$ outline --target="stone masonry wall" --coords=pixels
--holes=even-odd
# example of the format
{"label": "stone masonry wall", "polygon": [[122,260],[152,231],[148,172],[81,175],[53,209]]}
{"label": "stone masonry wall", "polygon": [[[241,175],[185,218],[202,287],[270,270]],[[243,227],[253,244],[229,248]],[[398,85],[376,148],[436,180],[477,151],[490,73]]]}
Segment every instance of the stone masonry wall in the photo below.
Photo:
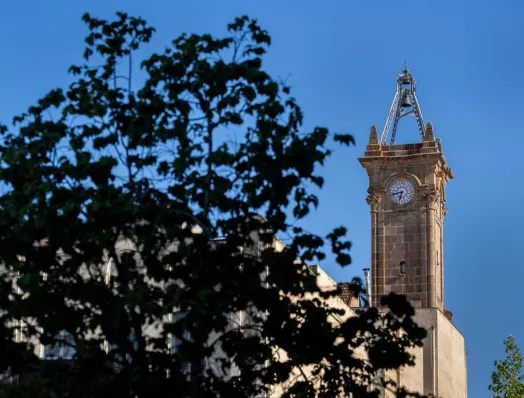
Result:
{"label": "stone masonry wall", "polygon": [[[391,292],[405,294],[415,307],[434,307],[443,310],[443,286],[442,223],[445,212],[444,185],[453,175],[446,163],[439,140],[435,140],[432,128],[429,123],[424,142],[417,144],[389,145],[379,145],[375,128],[373,129],[364,157],[359,159],[369,176],[368,202],[371,208],[372,228],[372,272],[374,305],[380,305],[380,297]],[[393,203],[389,196],[389,188],[396,179],[409,180],[415,187],[415,197],[409,204],[401,205]],[[400,269],[400,262],[406,262],[406,272],[402,276]]]}

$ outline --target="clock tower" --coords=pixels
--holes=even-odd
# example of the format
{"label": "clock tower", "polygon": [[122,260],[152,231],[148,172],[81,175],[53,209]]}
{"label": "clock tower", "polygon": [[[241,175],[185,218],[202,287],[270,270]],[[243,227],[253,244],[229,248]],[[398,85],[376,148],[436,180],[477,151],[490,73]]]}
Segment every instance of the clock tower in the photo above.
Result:
{"label": "clock tower", "polygon": [[[435,138],[431,122],[425,126],[416,95],[416,82],[407,68],[397,78],[397,90],[390,113],[380,140],[376,128],[372,127],[368,144],[364,156],[358,159],[369,175],[369,185],[367,201],[371,209],[372,233],[372,305],[380,307],[380,298],[391,292],[406,295],[414,307],[429,307],[444,310],[444,270],[443,235],[444,217],[446,213],[446,184],[454,176],[444,157],[440,140]],[[394,143],[399,118],[413,115],[417,120],[421,141],[417,143],[399,145]],[[393,121],[391,141],[387,142],[389,129]]]}
{"label": "clock tower", "polygon": [[[367,200],[371,213],[372,246],[371,261],[372,271],[371,304],[381,310],[381,297],[392,292],[405,295],[415,309],[414,321],[427,330],[427,334],[422,347],[414,349],[415,366],[389,371],[384,376],[398,386],[402,386],[413,392],[440,398],[467,398],[467,362],[464,337],[452,322],[452,314],[444,307],[444,262],[443,229],[446,212],[446,185],[454,176],[444,156],[440,140],[436,138],[431,123],[425,124],[416,95],[416,82],[406,65],[402,73],[397,78],[397,89],[384,130],[379,138],[376,128],[372,126],[369,141],[364,156],[359,159],[369,177],[369,186]],[[420,138],[419,142],[408,144],[394,144],[399,120],[407,116],[416,117]],[[396,396],[384,389],[379,397]]]}

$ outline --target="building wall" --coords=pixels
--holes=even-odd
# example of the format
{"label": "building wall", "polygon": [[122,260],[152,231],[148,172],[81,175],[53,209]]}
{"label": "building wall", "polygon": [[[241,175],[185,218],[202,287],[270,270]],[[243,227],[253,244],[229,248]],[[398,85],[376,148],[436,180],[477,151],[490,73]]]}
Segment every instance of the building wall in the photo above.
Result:
{"label": "building wall", "polygon": [[[428,331],[428,335],[423,342],[423,347],[414,347],[410,352],[415,356],[415,366],[407,366],[400,369],[387,372],[385,377],[412,392],[429,395],[433,393],[439,398],[467,398],[467,375],[465,342],[464,337],[448,318],[438,308],[415,308],[416,313],[414,319],[417,324],[423,327]],[[317,283],[323,290],[336,289],[336,282],[331,279],[328,274],[319,267],[310,267],[317,275]],[[297,371],[286,384],[275,387],[270,396],[272,398],[279,397],[294,381],[302,377]],[[347,312],[341,321],[357,314],[338,298],[334,297],[330,302],[333,307],[343,309]],[[397,396],[394,388],[382,390],[382,398],[393,398]],[[362,349],[355,353],[361,358],[365,358],[365,353]],[[304,369],[307,376],[312,369]]]}
{"label": "building wall", "polygon": [[442,398],[467,398],[467,360],[464,337],[452,323],[439,311],[437,314],[437,343],[438,373],[437,377],[438,393]]}
{"label": "building wall", "polygon": [[[402,368],[399,377],[400,385],[420,394],[433,394],[439,398],[467,398],[467,374],[465,341],[463,336],[453,324],[439,309],[431,308],[416,308],[415,322],[427,330],[428,334],[421,348],[416,348],[412,352],[415,356],[415,366]],[[388,375],[393,378],[399,375]]]}
{"label": "building wall", "polygon": [[[460,333],[438,308],[416,308],[415,321],[429,331],[429,335],[424,342],[424,347],[412,350],[416,358],[416,363],[414,367],[406,367],[397,371],[387,372],[387,377],[412,391],[427,394],[437,391],[440,398],[466,398],[466,357],[463,337]],[[316,274],[318,287],[325,291],[337,289],[337,283],[317,265],[309,268]],[[335,296],[328,299],[328,304],[335,308],[342,309],[346,312],[339,318],[330,319],[332,323],[342,322],[356,314],[340,297]],[[279,397],[298,379],[304,376],[297,370],[287,382],[273,388],[269,397]],[[170,319],[158,321],[154,328],[152,324],[142,332],[147,335],[156,336],[162,331],[162,325]],[[102,268],[100,275],[110,277],[115,271],[108,261]],[[118,251],[134,250],[128,242],[119,242]],[[287,355],[275,346],[275,355],[285,360]],[[384,391],[382,397],[395,397],[394,391]],[[365,359],[365,352],[361,349],[354,354]],[[223,356],[218,344],[215,359]],[[283,244],[277,241],[275,245],[278,250],[283,250]],[[242,314],[232,314],[232,321],[237,318],[242,318]],[[44,352],[43,347],[36,345],[40,356]],[[309,376],[313,367],[302,369]],[[218,336],[209,336],[213,340]],[[221,375],[226,378],[230,375]],[[214,367],[212,361],[209,365]]]}
{"label": "building wall", "polygon": [[[307,376],[310,381],[315,379],[310,375],[314,368],[314,366],[301,368],[300,372],[297,368],[288,380],[280,385],[274,386],[271,390],[268,398],[277,398],[284,394],[297,380],[302,380],[303,378],[302,371]],[[355,316],[355,312],[347,306],[345,302],[338,296],[334,296],[327,299],[322,299],[333,308],[345,310],[345,314],[337,318],[330,319],[331,323],[335,325],[340,322],[343,322],[350,317]],[[337,289],[337,283],[323,270],[318,266],[313,266],[309,268],[317,277],[317,284],[322,291],[329,291]],[[288,359],[285,352],[277,349],[276,353],[276,357],[284,361]],[[314,297],[318,297],[318,295],[306,295],[303,299],[311,299]],[[355,354],[363,356],[364,352],[361,350]]]}

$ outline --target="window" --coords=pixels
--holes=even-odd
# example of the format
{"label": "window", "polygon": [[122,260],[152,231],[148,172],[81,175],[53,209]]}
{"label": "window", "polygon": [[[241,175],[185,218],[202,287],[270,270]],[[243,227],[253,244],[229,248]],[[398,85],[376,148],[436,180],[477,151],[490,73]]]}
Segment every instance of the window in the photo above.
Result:
{"label": "window", "polygon": [[74,341],[72,335],[65,331],[63,331],[56,337],[56,341],[52,344],[44,348],[42,353],[43,359],[72,359],[74,356],[76,351],[74,347]]}
{"label": "window", "polygon": [[[183,334],[182,338],[178,338],[173,334],[169,334],[168,341],[169,349],[170,353],[176,353],[184,340],[187,341],[191,338],[190,334],[187,330]],[[176,311],[169,315],[170,321],[174,324],[182,320],[185,316],[185,314],[179,311]],[[191,376],[191,363],[185,363],[183,366],[183,373],[189,377]]]}
{"label": "window", "polygon": [[[168,342],[170,353],[176,353],[179,348],[183,342],[191,340],[191,336],[190,332],[186,330],[183,334],[182,338],[178,338],[173,334],[170,333],[168,337]],[[185,316],[185,314],[177,310],[169,315],[169,321],[174,324],[181,321]],[[183,365],[183,373],[188,377],[188,381],[192,376],[192,362],[188,362]],[[200,366],[196,365],[196,369],[200,368],[200,372],[204,371],[207,367],[207,361],[204,357],[204,359],[200,360]]]}
{"label": "window", "polygon": [[15,322],[15,342],[27,342],[26,329],[25,322],[22,320],[18,320],[16,321]]}
{"label": "window", "polygon": [[400,270],[400,274],[403,275],[407,274],[406,273],[406,269],[407,265],[404,261],[402,261],[399,266]]}
{"label": "window", "polygon": [[[170,347],[171,353],[175,353],[180,345],[182,344],[183,340],[189,340],[190,338],[189,332],[186,331],[183,336],[183,339],[178,338],[173,334],[170,335]],[[185,315],[181,312],[175,312],[172,317],[172,323],[176,323],[183,319]]]}

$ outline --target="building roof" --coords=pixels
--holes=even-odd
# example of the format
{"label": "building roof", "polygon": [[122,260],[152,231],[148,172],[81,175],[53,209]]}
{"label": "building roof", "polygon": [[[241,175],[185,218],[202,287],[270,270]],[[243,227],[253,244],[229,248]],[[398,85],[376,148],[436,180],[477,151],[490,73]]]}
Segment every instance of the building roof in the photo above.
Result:
{"label": "building roof", "polygon": [[361,301],[356,289],[357,285],[352,282],[338,282],[337,286],[339,290],[339,296],[345,304],[352,308],[361,308]]}

